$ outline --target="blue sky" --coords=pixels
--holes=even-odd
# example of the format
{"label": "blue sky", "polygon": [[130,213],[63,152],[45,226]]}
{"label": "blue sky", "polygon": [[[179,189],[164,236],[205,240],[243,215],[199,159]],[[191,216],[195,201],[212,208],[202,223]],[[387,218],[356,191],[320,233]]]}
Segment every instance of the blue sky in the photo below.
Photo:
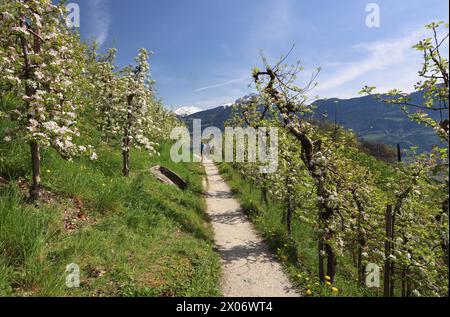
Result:
{"label": "blue sky", "polygon": [[[233,101],[252,91],[249,87],[251,68],[261,64],[259,50],[263,51],[270,60],[274,61],[289,50],[295,42],[296,47],[291,56],[291,61],[301,60],[305,68],[305,78],[317,67],[322,67],[322,72],[318,79],[319,85],[312,94],[324,98],[336,97],[347,98],[354,97],[364,85],[376,85],[383,91],[392,88],[400,88],[410,92],[417,79],[417,71],[420,66],[420,55],[412,50],[411,46],[425,36],[423,25],[431,21],[448,20],[449,5],[447,0],[340,0],[307,1],[303,0],[82,0],[76,0],[81,10],[81,34],[85,39],[96,37],[101,43],[103,48],[118,47],[118,64],[122,65],[131,63],[138,49],[143,46],[156,54],[151,58],[152,76],[156,81],[158,92],[169,108],[176,109],[182,106],[195,106],[203,109],[215,107]],[[370,28],[366,27],[366,5],[373,2],[380,6],[380,28]]]}

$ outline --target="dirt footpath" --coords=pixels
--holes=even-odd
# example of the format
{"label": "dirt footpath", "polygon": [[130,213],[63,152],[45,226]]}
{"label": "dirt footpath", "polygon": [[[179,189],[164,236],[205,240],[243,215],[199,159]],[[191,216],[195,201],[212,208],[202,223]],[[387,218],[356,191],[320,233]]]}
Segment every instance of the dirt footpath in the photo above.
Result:
{"label": "dirt footpath", "polygon": [[215,242],[222,259],[223,278],[222,285],[223,295],[227,297],[294,297],[299,296],[284,273],[280,264],[273,257],[267,246],[258,235],[250,221],[242,211],[239,203],[233,196],[231,190],[219,173],[218,168],[210,161],[204,163],[207,179],[204,184],[206,193],[207,211],[211,219],[215,234]]}

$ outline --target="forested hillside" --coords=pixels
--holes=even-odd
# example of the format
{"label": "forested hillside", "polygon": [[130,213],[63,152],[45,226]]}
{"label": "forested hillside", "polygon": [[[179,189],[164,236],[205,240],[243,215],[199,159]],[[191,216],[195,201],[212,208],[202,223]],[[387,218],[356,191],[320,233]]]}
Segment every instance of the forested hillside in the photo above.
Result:
{"label": "forested hillside", "polygon": [[[367,96],[350,99],[339,99],[335,98],[315,101],[311,104],[315,109],[313,114],[310,116],[312,119],[331,124],[336,124],[345,129],[350,129],[361,139],[370,142],[378,142],[389,146],[396,147],[398,143],[403,148],[418,147],[419,151],[430,151],[434,145],[444,145],[431,128],[409,120],[402,109],[377,100],[371,96]],[[232,111],[231,107],[220,106],[216,108],[206,110],[182,117],[188,126],[192,126],[193,119],[202,119],[202,124],[206,127],[214,126],[224,129],[226,121],[231,117]],[[448,110],[443,109],[442,112],[428,111],[431,117],[437,120],[448,117]],[[411,100],[417,104],[424,103],[423,92],[416,92],[410,95]],[[239,105],[242,100],[238,100],[234,103]],[[246,98],[251,98],[251,95]]]}

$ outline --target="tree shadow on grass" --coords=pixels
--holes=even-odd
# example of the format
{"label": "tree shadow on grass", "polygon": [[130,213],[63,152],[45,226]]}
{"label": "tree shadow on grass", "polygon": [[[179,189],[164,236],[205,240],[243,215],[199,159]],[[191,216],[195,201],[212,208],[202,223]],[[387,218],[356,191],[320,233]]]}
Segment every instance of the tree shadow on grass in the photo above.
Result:
{"label": "tree shadow on grass", "polygon": [[272,254],[269,249],[263,241],[257,242],[247,242],[244,244],[237,245],[230,248],[226,248],[216,247],[216,251],[220,253],[221,257],[225,264],[230,264],[234,262],[241,261],[245,261],[244,265],[255,263],[267,263],[274,262],[274,258]]}
{"label": "tree shadow on grass", "polygon": [[199,226],[188,219],[188,217],[183,214],[182,211],[178,211],[168,204],[164,202],[159,202],[157,207],[163,210],[165,216],[169,219],[173,221],[180,226],[183,231],[192,234],[195,238],[210,242],[212,241],[211,237],[205,232],[205,228]]}

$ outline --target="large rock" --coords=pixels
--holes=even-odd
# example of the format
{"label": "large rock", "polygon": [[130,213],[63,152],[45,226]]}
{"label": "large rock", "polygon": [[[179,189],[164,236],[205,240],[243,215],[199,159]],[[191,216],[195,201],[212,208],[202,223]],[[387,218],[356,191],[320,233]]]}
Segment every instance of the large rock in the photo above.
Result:
{"label": "large rock", "polygon": [[187,187],[187,183],[178,175],[172,171],[167,168],[158,165],[151,168],[151,171],[154,176],[161,182],[167,184],[176,186],[184,191]]}

